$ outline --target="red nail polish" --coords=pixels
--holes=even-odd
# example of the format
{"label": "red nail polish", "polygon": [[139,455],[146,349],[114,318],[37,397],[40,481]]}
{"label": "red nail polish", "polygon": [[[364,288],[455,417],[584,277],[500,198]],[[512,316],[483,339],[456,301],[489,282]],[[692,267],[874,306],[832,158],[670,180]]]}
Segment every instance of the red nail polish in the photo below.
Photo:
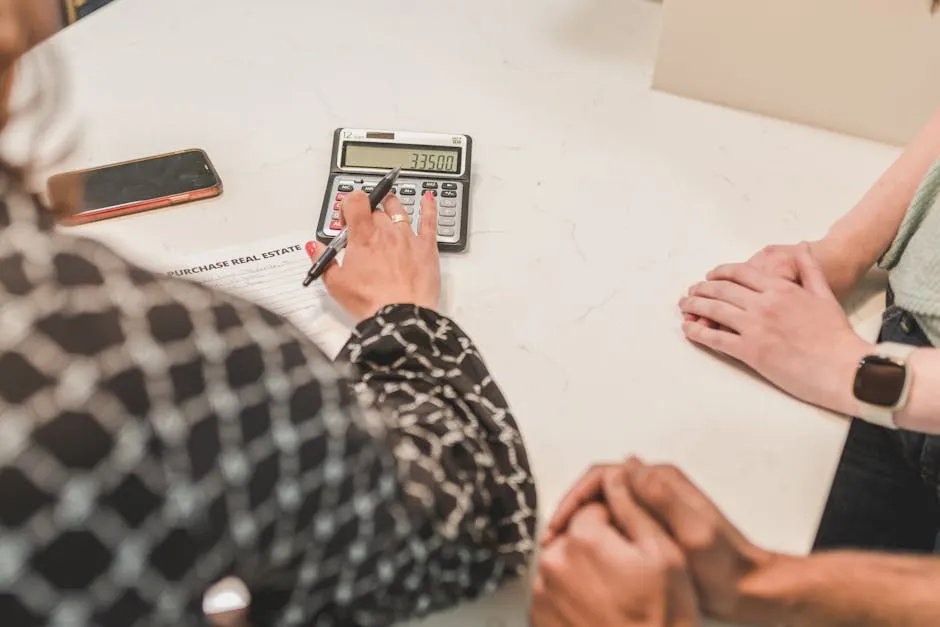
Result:
{"label": "red nail polish", "polygon": [[317,245],[315,241],[310,241],[306,243],[305,248],[307,253],[312,256],[317,254]]}
{"label": "red nail polish", "polygon": [[430,192],[425,192],[424,197],[426,200],[430,200],[433,199],[433,194]]}

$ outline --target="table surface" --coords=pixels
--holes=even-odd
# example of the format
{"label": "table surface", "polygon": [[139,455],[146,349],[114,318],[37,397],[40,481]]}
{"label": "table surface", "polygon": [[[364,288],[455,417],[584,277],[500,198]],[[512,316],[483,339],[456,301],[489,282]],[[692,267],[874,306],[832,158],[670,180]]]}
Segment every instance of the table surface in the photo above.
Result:
{"label": "table surface", "polygon": [[[470,332],[511,401],[531,452],[544,521],[568,485],[591,463],[629,455],[677,463],[693,476],[752,539],[775,549],[804,553],[810,546],[845,436],[847,422],[796,402],[747,373],[688,345],[681,335],[676,300],[688,285],[717,263],[744,259],[765,244],[817,237],[852,204],[897,154],[897,149],[665,95],[650,90],[662,6],[643,0],[413,0],[392,3],[380,0],[231,2],[226,0],[120,0],[54,38],[71,81],[68,124],[82,123],[82,145],[60,168],[84,167],[190,147],[206,148],[226,182],[220,199],[82,227],[78,231],[128,250],[157,247],[169,253],[188,253],[314,226],[327,177],[332,133],[339,125],[469,133],[475,141],[469,251],[444,260],[446,312]],[[428,625],[525,625],[525,590],[521,583],[479,603],[428,620]]]}

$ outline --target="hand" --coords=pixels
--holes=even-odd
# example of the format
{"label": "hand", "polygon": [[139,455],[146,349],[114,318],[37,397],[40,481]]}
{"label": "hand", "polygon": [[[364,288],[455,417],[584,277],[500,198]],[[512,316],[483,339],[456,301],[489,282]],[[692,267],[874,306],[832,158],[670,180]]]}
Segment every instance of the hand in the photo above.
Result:
{"label": "hand", "polygon": [[747,577],[771,564],[777,556],[753,545],[731,524],[708,498],[677,469],[671,466],[647,466],[633,458],[624,467],[628,486],[638,503],[665,527],[683,553],[698,592],[703,609],[708,615],[727,621],[750,623],[762,622],[759,609],[751,605],[744,592]]}
{"label": "hand", "polygon": [[784,279],[793,282],[799,282],[799,270],[796,259],[801,248],[799,245],[770,245],[760,250],[748,260],[747,264],[766,274]]}
{"label": "hand", "polygon": [[[384,211],[371,212],[366,193],[357,192],[345,197],[342,214],[348,228],[348,242],[342,264],[332,263],[323,275],[324,284],[331,296],[352,316],[358,320],[369,318],[384,306],[395,304],[410,304],[432,309],[438,309],[441,286],[440,264],[436,238],[437,210],[434,195],[427,194],[422,198],[419,234],[415,235],[398,198],[391,194],[383,201]],[[323,248],[310,243],[307,250],[313,257],[321,253]],[[404,216],[405,220],[393,224],[391,216]]]}
{"label": "hand", "polygon": [[634,501],[626,484],[627,479],[622,469],[617,468],[604,473],[603,492],[607,505],[591,504],[579,510],[573,517],[568,531],[542,552],[534,584],[530,624],[537,627],[692,627],[701,623],[696,598],[680,551],[661,526]]}
{"label": "hand", "polygon": [[[839,298],[851,289],[857,279],[855,269],[846,263],[839,243],[825,239],[808,243],[810,251],[823,270],[829,285]],[[801,281],[797,261],[798,253],[806,245],[770,245],[757,252],[745,263],[766,274],[796,283]],[[698,321],[702,318],[687,313],[684,318],[688,321]],[[713,329],[721,326],[711,321],[706,321],[706,325]]]}
{"label": "hand", "polygon": [[805,401],[850,415],[855,412],[856,404],[852,394],[852,384],[859,360],[871,351],[871,347],[855,334],[820,267],[804,243],[796,255],[800,285],[758,270],[749,264],[722,265],[707,275],[707,280],[692,287],[689,296],[680,300],[680,308],[684,314],[692,314],[718,323],[722,328],[711,328],[700,320],[683,322],[683,330],[687,338],[694,342],[743,362],[784,390]]}
{"label": "hand", "polygon": [[545,547],[552,543],[559,535],[565,531],[573,515],[585,505],[593,501],[600,502],[602,496],[603,480],[604,474],[612,470],[619,469],[623,464],[598,464],[591,467],[564,496],[559,504],[548,525],[541,541],[542,546]]}
{"label": "hand", "polygon": [[[754,255],[745,263],[766,274],[794,282],[798,282],[799,274],[796,262],[797,245],[771,245],[762,249]],[[684,314],[685,321],[696,322],[702,321],[708,328],[719,329],[720,325],[713,321],[702,318],[693,314]],[[693,295],[691,287],[688,295]]]}

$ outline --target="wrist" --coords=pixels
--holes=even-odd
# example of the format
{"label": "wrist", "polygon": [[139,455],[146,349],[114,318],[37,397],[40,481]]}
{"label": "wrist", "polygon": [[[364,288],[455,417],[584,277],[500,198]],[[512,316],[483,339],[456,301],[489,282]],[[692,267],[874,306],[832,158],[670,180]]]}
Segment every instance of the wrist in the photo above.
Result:
{"label": "wrist", "polygon": [[821,405],[835,412],[848,416],[853,416],[857,414],[859,405],[854,393],[854,385],[859,365],[864,357],[875,353],[875,345],[863,340],[851,330],[833,348],[830,352],[830,363],[827,369],[831,375],[826,395]]}
{"label": "wrist", "polygon": [[792,614],[792,609],[800,595],[800,580],[792,574],[794,570],[799,570],[799,558],[772,552],[763,564],[738,582],[738,608],[731,620],[756,625],[777,625],[788,620]]}
{"label": "wrist", "polygon": [[814,592],[818,579],[828,577],[829,571],[808,563],[811,558],[775,554],[763,567],[755,571],[740,582],[739,591],[741,602],[741,610],[734,620],[755,625],[777,626],[783,623],[790,624],[799,618],[800,609],[805,606]]}
{"label": "wrist", "polygon": [[874,262],[857,253],[855,248],[843,238],[829,233],[824,238],[809,243],[812,254],[821,266],[834,293],[840,298],[845,296],[871,267]]}

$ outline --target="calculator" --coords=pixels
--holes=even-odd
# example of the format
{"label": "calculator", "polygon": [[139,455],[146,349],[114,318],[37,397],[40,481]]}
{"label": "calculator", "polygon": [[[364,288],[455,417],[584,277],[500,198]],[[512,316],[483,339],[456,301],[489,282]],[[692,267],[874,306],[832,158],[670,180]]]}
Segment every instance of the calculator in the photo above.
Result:
{"label": "calculator", "polygon": [[400,166],[401,172],[392,191],[400,200],[416,233],[421,220],[421,198],[427,191],[436,196],[438,208],[437,237],[439,250],[446,252],[460,252],[466,249],[469,211],[472,140],[469,135],[345,128],[338,128],[334,134],[330,173],[317,230],[317,238],[326,243],[341,232],[340,205],[345,195],[360,190],[369,193],[387,172]]}

